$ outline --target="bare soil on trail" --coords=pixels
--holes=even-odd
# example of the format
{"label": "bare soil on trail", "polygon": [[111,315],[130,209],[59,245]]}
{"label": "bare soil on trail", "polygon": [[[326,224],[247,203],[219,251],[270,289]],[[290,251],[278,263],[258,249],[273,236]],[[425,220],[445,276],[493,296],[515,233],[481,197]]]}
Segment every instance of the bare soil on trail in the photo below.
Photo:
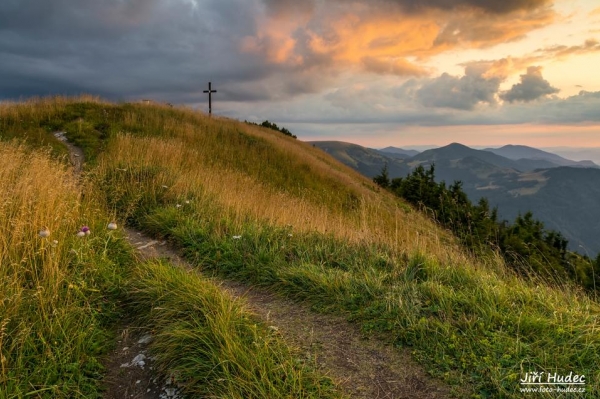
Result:
{"label": "bare soil on trail", "polygon": [[104,381],[106,389],[103,395],[103,399],[123,399],[127,398],[140,399],[161,399],[175,396],[167,396],[168,388],[154,371],[152,359],[148,353],[147,348],[149,337],[145,331],[138,330],[125,323],[120,329],[117,346],[110,355],[105,365],[107,372]]}
{"label": "bare soil on trail", "polygon": [[[322,373],[331,377],[341,390],[351,398],[366,399],[418,399],[451,398],[450,388],[442,382],[432,378],[412,358],[408,350],[397,348],[376,338],[365,338],[356,325],[339,316],[312,312],[307,305],[284,298],[262,289],[238,282],[223,280],[214,281],[235,298],[244,302],[246,307],[261,321],[280,334],[283,340],[296,350],[308,363],[317,367]],[[152,338],[147,329],[136,327],[124,320],[120,327],[117,345],[105,361],[107,372],[104,382],[106,389],[102,399],[182,399],[177,387],[170,384],[169,378],[161,379],[153,366],[152,358],[146,349]],[[137,250],[141,260],[162,258],[193,273],[193,267],[179,256],[177,252],[167,242],[154,239],[141,232],[126,228],[125,232],[128,240]],[[54,134],[69,147],[71,161],[78,176],[81,172],[83,161],[83,151],[67,142],[62,133]]]}
{"label": "bare soil on trail", "polygon": [[55,132],[54,135],[58,140],[64,143],[67,147],[69,151],[69,158],[71,163],[73,167],[73,171],[76,176],[79,176],[81,173],[84,160],[84,154],[82,149],[74,145],[68,141],[65,135],[65,132]]}
{"label": "bare soil on trail", "polygon": [[[105,363],[107,371],[104,381],[106,389],[102,399],[182,399],[177,386],[173,385],[169,378],[164,378],[158,374],[153,365],[153,359],[147,348],[152,340],[151,332],[124,320],[119,329],[119,336],[116,347],[110,354]],[[173,252],[166,248],[166,242],[153,240],[139,232],[126,228],[125,231],[127,239],[132,246],[138,250],[138,254],[141,260],[156,258],[167,258],[172,264],[182,266],[181,259]]]}
{"label": "bare soil on trail", "polygon": [[271,293],[235,282],[226,281],[221,285],[235,296],[243,298],[251,310],[264,322],[279,332],[287,343],[299,350],[308,361],[314,362],[321,371],[329,376],[352,398],[370,399],[377,398],[397,399],[414,398],[424,399],[450,397],[450,390],[440,382],[433,379],[412,359],[409,352],[384,343],[380,339],[364,337],[356,326],[339,316],[313,313],[306,305],[279,297]]}
{"label": "bare soil on trail", "polygon": [[[285,342],[300,353],[307,362],[314,365],[323,373],[329,376],[350,398],[371,399],[427,399],[451,397],[449,388],[445,384],[430,377],[412,358],[408,350],[396,348],[376,338],[365,338],[356,325],[350,323],[341,316],[314,313],[307,305],[284,298],[264,290],[238,282],[226,280],[214,281],[234,297],[242,300],[250,311],[261,321],[279,333]],[[192,272],[192,266],[184,260],[164,241],[155,240],[141,232],[126,228],[128,239],[137,249],[142,259],[163,258]]]}

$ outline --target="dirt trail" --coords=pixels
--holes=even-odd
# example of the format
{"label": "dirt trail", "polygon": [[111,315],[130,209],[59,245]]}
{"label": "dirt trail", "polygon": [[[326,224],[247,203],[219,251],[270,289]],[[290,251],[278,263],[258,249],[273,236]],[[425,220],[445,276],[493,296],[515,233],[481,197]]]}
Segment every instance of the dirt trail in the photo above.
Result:
{"label": "dirt trail", "polygon": [[55,137],[66,145],[69,151],[69,157],[74,169],[74,174],[78,177],[81,173],[84,160],[84,153],[82,149],[70,143],[66,137],[64,132],[55,132],[54,135]]}
{"label": "dirt trail", "polygon": [[[349,323],[342,317],[330,315],[315,314],[306,306],[275,295],[264,290],[233,281],[220,281],[219,284],[233,296],[242,299],[250,310],[257,315],[259,319],[280,333],[284,340],[300,351],[306,360],[312,363],[335,380],[348,395],[354,398],[387,398],[391,399],[408,398],[442,398],[449,397],[449,389],[442,384],[428,377],[421,367],[415,364],[407,351],[394,348],[376,339],[365,339],[355,325]],[[185,261],[163,241],[157,241],[139,231],[126,229],[128,239],[138,250],[143,259],[161,258],[192,271],[192,266]]]}
{"label": "dirt trail", "polygon": [[[421,367],[414,362],[407,350],[394,348],[375,338],[365,339],[356,326],[339,316],[318,314],[311,311],[306,305],[283,298],[261,289],[237,282],[224,280],[216,282],[234,297],[242,299],[248,308],[262,321],[280,333],[284,340],[293,347],[299,350],[306,360],[316,365],[324,373],[330,376],[351,398],[370,399],[396,399],[413,398],[417,399],[444,398],[450,397],[448,387],[428,376]],[[142,259],[161,258],[192,271],[192,266],[181,258],[172,248],[163,241],[158,241],[138,231],[127,229],[128,240],[139,250]]]}
{"label": "dirt trail", "polygon": [[[375,338],[366,339],[355,326],[339,316],[318,314],[311,311],[306,305],[286,299],[264,290],[234,281],[217,281],[219,285],[233,296],[244,301],[247,307],[259,319],[278,332],[287,343],[298,350],[306,360],[315,365],[325,374],[331,377],[349,397],[364,399],[418,399],[447,398],[451,397],[449,387],[431,377],[412,359],[408,350],[397,349]],[[176,388],[154,375],[151,358],[146,351],[149,338],[144,331],[137,331],[124,321],[117,346],[105,364],[107,368],[105,399],[133,398],[138,399],[175,399],[180,398]],[[163,258],[178,266],[192,270],[192,266],[180,257],[175,250],[164,241],[156,240],[139,231],[125,228],[128,241],[135,247],[142,259]],[[81,153],[76,157],[71,157],[74,163],[78,160],[80,169],[83,158]]]}

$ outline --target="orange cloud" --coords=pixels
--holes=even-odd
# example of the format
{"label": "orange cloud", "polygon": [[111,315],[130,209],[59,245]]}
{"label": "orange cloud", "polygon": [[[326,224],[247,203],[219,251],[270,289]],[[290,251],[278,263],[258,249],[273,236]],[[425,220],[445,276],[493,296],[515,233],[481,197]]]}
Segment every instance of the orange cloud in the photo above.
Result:
{"label": "orange cloud", "polygon": [[460,13],[452,16],[445,26],[440,31],[434,43],[432,54],[456,48],[458,46],[470,48],[486,48],[499,44],[518,40],[525,37],[527,33],[550,24],[555,20],[556,14],[549,8],[540,8],[533,11],[519,10],[507,15],[489,15],[479,12]]}
{"label": "orange cloud", "polygon": [[403,58],[397,59],[382,60],[381,58],[371,57],[364,57],[362,61],[365,69],[367,71],[379,74],[391,74],[399,76],[423,76],[428,74],[427,70],[409,62]]}
{"label": "orange cloud", "polygon": [[537,50],[536,52],[546,57],[551,58],[564,58],[571,55],[576,55],[583,54],[600,51],[600,42],[596,39],[589,39],[585,41],[583,45],[576,46],[572,46],[558,45]]}
{"label": "orange cloud", "polygon": [[524,57],[507,57],[496,60],[483,60],[470,62],[461,64],[459,65],[469,68],[477,68],[485,79],[498,78],[502,80],[513,74],[521,71],[533,63],[544,59],[540,56],[526,56]]}
{"label": "orange cloud", "polygon": [[511,75],[526,69],[533,64],[549,60],[563,59],[570,56],[579,55],[600,51],[600,41],[593,39],[588,39],[581,45],[570,46],[562,45],[558,45],[539,49],[532,53],[521,57],[507,57],[495,60],[482,60],[459,64],[462,66],[476,68],[480,70],[483,77],[488,78],[496,77],[503,80]]}
{"label": "orange cloud", "polygon": [[297,65],[302,63],[303,59],[302,54],[296,52],[297,40],[294,36],[294,32],[299,29],[304,28],[310,17],[311,13],[307,12],[303,14],[293,15],[280,10],[276,14],[265,16],[261,16],[257,22],[259,28],[255,35],[243,37],[240,42],[240,49],[242,52],[259,54],[265,57],[268,62],[275,64],[280,64]]}
{"label": "orange cloud", "polygon": [[415,9],[412,2],[401,0],[375,0],[371,2],[308,2],[298,17],[288,10],[298,6],[292,1],[265,0],[268,7],[266,13],[257,20],[257,30],[254,35],[243,38],[240,43],[241,50],[263,56],[270,63],[298,67],[356,68],[368,72],[380,74],[420,76],[426,74],[427,70],[407,60],[410,56],[421,60],[443,52],[456,49],[488,47],[522,38],[529,32],[551,23],[556,15],[546,4],[547,0],[534,0],[512,1],[497,9],[476,0],[456,0],[452,2],[437,0],[427,0],[422,7]]}

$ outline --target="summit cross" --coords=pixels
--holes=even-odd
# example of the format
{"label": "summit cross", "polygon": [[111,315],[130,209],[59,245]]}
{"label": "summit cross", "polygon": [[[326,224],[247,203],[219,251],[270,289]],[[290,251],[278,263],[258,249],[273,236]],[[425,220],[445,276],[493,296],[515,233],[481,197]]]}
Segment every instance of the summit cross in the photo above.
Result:
{"label": "summit cross", "polygon": [[214,90],[213,91],[212,86],[210,81],[208,84],[208,90],[205,90],[202,92],[207,93],[208,93],[209,97],[209,114],[212,114],[212,93],[216,93],[217,91],[218,90]]}

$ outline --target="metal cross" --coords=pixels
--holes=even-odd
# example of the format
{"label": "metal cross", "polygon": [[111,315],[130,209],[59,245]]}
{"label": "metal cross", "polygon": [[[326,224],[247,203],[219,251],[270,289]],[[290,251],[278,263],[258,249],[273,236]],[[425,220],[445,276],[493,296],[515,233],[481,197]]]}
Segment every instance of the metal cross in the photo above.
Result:
{"label": "metal cross", "polygon": [[218,91],[216,90],[212,90],[211,82],[209,82],[208,85],[208,90],[205,90],[202,92],[210,94],[209,95],[209,114],[212,114],[212,93],[216,93]]}

